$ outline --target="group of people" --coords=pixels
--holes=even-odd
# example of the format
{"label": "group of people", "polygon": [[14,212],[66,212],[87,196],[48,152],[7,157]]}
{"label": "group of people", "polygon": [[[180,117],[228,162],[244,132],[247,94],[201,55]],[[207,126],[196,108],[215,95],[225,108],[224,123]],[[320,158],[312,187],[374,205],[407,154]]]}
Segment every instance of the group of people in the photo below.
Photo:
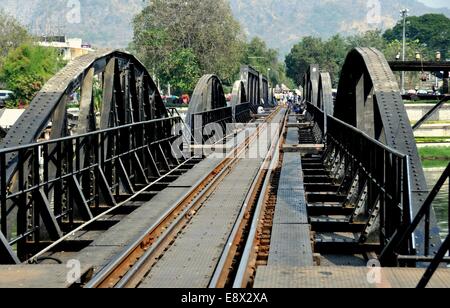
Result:
{"label": "group of people", "polygon": [[283,92],[281,93],[275,94],[275,98],[277,99],[279,105],[280,104],[289,105],[289,104],[297,102],[299,97],[295,92]]}
{"label": "group of people", "polygon": [[303,101],[302,97],[296,92],[285,92],[277,95],[276,98],[279,104],[282,104],[287,106],[296,113],[299,114],[303,114],[306,110],[306,106]]}

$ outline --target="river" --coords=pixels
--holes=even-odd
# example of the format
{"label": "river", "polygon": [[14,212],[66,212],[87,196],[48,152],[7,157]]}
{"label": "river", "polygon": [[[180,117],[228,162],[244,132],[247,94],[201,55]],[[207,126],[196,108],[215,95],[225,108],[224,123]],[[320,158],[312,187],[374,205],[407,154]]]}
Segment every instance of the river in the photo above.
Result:
{"label": "river", "polygon": [[[449,185],[448,181],[441,190],[438,196],[433,204],[436,214],[439,226],[441,229],[441,234],[445,237],[448,233],[448,219],[449,221],[448,211]],[[425,169],[425,174],[430,191],[433,188],[443,172],[443,169]]]}

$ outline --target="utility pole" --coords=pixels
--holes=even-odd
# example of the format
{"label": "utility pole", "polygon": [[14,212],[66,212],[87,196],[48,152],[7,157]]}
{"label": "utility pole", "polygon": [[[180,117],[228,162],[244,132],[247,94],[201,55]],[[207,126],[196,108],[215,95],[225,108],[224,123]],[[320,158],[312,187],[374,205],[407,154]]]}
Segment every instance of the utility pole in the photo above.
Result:
{"label": "utility pole", "polygon": [[[403,19],[403,44],[402,57],[402,61],[405,62],[406,60],[406,19],[408,16],[409,9],[404,9],[400,11],[400,12]],[[405,94],[405,73],[406,72],[402,71],[401,84],[402,94]]]}

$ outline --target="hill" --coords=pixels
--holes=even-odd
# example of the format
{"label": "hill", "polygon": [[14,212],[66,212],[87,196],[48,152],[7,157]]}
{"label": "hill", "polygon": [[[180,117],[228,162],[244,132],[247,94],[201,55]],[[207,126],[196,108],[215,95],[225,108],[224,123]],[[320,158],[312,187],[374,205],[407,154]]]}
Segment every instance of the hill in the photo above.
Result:
{"label": "hill", "polygon": [[234,13],[241,23],[249,36],[261,36],[272,48],[278,48],[282,54],[288,53],[291,47],[303,37],[309,35],[322,37],[326,38],[338,33],[345,35],[369,30],[390,28],[396,24],[400,17],[400,10],[405,7],[410,9],[410,14],[417,15],[440,12],[450,16],[450,9],[436,9],[428,7],[416,0],[382,0],[379,7],[372,5],[379,1],[355,0],[285,0],[281,1],[273,0],[230,0]]}
{"label": "hill", "polygon": [[[329,37],[336,33],[347,34],[378,28],[384,29],[393,26],[399,18],[399,10],[407,6],[413,15],[420,15],[432,12],[441,12],[450,17],[450,9],[443,10],[431,8],[416,0],[384,0],[380,1],[350,0],[230,0],[231,7],[236,17],[249,37],[258,36],[266,40],[270,47],[279,49],[282,54],[286,54],[290,49],[302,36],[311,35],[323,37]],[[64,33],[82,38],[98,47],[126,47],[132,39],[133,32],[131,22],[134,15],[139,12],[147,0],[0,0],[0,7],[15,16],[35,34],[42,34],[53,35]],[[380,3],[378,20],[378,7],[370,3]]]}

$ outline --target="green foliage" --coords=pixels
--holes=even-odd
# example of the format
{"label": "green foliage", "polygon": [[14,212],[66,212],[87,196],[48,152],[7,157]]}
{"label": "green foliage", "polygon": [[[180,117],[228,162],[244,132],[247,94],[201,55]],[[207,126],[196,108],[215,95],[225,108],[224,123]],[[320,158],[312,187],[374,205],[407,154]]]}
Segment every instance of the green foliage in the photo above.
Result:
{"label": "green foliage", "polygon": [[272,86],[278,84],[278,85],[285,84],[290,87],[293,87],[293,82],[286,77],[286,69],[284,65],[278,61],[279,56],[278,51],[269,48],[263,40],[257,37],[251,40],[245,47],[246,47],[243,55],[242,64],[247,64],[253,67],[263,74],[268,76]]}
{"label": "green foliage", "polygon": [[[192,77],[210,73],[218,74],[225,82],[231,83],[234,76],[238,70],[243,48],[243,35],[238,22],[234,18],[227,0],[192,0],[188,1],[168,0],[156,0],[150,2],[134,20],[134,39],[131,46],[152,72],[160,78],[162,84],[170,83],[178,88],[178,92],[192,87]],[[181,69],[175,69],[175,63],[181,65]],[[186,60],[193,60],[193,63],[181,63]],[[195,74],[191,77],[189,73]]]}
{"label": "green foliage", "polygon": [[[425,46],[418,40],[410,40],[406,42],[406,54],[405,58],[408,60],[412,60],[416,58],[416,53],[419,53],[423,55],[427,54],[428,52]],[[403,45],[401,41],[397,40],[392,40],[394,41],[387,42],[385,48],[382,50],[387,60],[395,60],[397,56],[402,53]],[[415,89],[416,85],[416,81],[420,79],[420,72],[405,72],[407,84],[404,86],[408,89]],[[401,73],[395,73],[399,76]]]}
{"label": "green foliage", "polygon": [[349,48],[364,47],[370,47],[375,48],[379,50],[384,50],[386,47],[387,41],[383,38],[381,30],[377,30],[373,31],[368,31],[364,33],[351,36],[347,37],[347,43]]}
{"label": "green foliage", "polygon": [[[426,45],[426,51],[425,56],[430,60],[434,59],[435,53],[437,51],[441,51],[443,59],[449,58],[450,56],[449,48],[450,44],[450,19],[442,14],[426,14],[421,16],[412,16],[407,18],[408,25],[407,26],[407,37],[409,41],[417,41]],[[387,41],[392,41],[396,40],[401,41],[403,36],[403,24],[400,23],[392,29],[385,32],[384,37]]]}
{"label": "green foliage", "polygon": [[321,38],[317,38],[309,36],[302,39],[298,44],[294,45],[290,53],[286,57],[285,61],[287,69],[287,75],[300,85],[302,79],[304,75],[307,71],[310,64],[314,63],[318,63],[321,59],[322,54],[323,42]]}
{"label": "green foliage", "polygon": [[173,94],[178,95],[191,92],[195,87],[198,80],[201,76],[199,64],[192,49],[181,49],[175,51],[168,56],[164,63],[163,69],[161,77],[170,84],[174,89]]}
{"label": "green foliage", "polygon": [[67,109],[78,108],[80,108],[80,104],[79,103],[71,102],[73,103],[69,103],[66,105]]}
{"label": "green foliage", "polygon": [[449,162],[448,160],[423,160],[422,162],[423,166],[425,169],[434,168],[445,168],[448,166]]}
{"label": "green foliage", "polygon": [[[416,53],[427,54],[427,48],[418,40],[410,40],[406,42],[406,57],[405,55],[406,60],[415,60]],[[401,55],[403,47],[402,46],[402,41],[396,39],[386,43],[385,48],[381,49],[384,53],[387,60],[395,60],[397,55]]]}
{"label": "green foliage", "polygon": [[29,44],[25,44],[15,49],[10,51],[4,61],[4,64],[0,72],[0,81],[6,84],[7,88],[15,93],[15,103],[29,103],[37,92],[41,89],[45,82],[53,76],[65,63],[60,59],[56,50],[50,48],[46,48]]}
{"label": "green foliage", "polygon": [[349,48],[348,43],[344,38],[339,35],[337,35],[325,41],[320,38],[310,37],[306,37],[300,42],[293,47],[290,54],[286,57],[287,75],[295,81],[300,84],[302,79],[310,64],[317,64],[325,71],[329,71],[336,86],[339,75],[339,72]]}
{"label": "green foliage", "polygon": [[[411,105],[420,104],[431,104],[435,105],[440,101],[438,100],[404,100],[404,103],[408,105],[413,104]],[[450,103],[446,103],[446,104],[450,104]]]}
{"label": "green foliage", "polygon": [[[287,75],[300,83],[310,63],[319,64],[321,70],[330,72],[334,86],[337,86],[341,68],[349,51],[356,47],[370,47],[375,48],[383,52],[388,60],[395,60],[402,50],[402,42],[395,37],[398,31],[398,26],[393,30],[389,30],[384,34],[378,30],[355,35],[345,38],[339,35],[334,36],[327,40],[313,37],[306,37],[292,48],[290,54],[286,57]],[[429,38],[426,40],[419,35],[415,35],[413,38],[407,41],[406,56],[407,60],[412,60],[416,58],[416,53],[420,53],[426,57],[434,56],[434,47],[429,47],[438,43],[423,43],[433,41]],[[435,36],[440,36],[442,39],[443,34],[450,33],[446,28],[450,27],[450,22],[443,26],[441,15],[430,14],[422,16],[425,18],[416,17],[412,20],[421,20],[436,24],[426,26],[426,28],[435,29]],[[419,79],[419,73],[415,72],[407,72],[406,76],[410,83],[407,87],[413,89],[415,88],[414,81]],[[444,40],[447,49],[448,44],[449,34]],[[417,22],[413,22],[410,27],[416,27],[418,30]],[[436,29],[440,24],[442,31]],[[434,18],[430,18],[426,16],[434,16]],[[444,16],[445,20],[450,20]],[[442,45],[440,50],[443,51]]]}
{"label": "green foliage", "polygon": [[419,151],[421,158],[425,160],[445,160],[450,161],[450,147],[423,147],[425,148],[420,148]]}
{"label": "green foliage", "polygon": [[323,67],[324,71],[330,72],[331,79],[333,83],[336,87],[340,76],[340,70],[343,64],[349,49],[348,44],[340,35],[334,36],[324,43],[324,58],[322,59],[322,63],[320,67]]}
{"label": "green foliage", "polygon": [[102,85],[99,79],[97,78],[95,78],[93,84],[93,94],[94,106],[95,112],[101,112],[103,100],[103,90]]}
{"label": "green foliage", "polygon": [[[450,137],[446,137],[443,136],[439,137],[417,137],[415,138],[417,143],[449,143],[450,141]],[[431,122],[427,122],[427,124],[449,124],[447,123],[438,123],[430,121]]]}
{"label": "green foliage", "polygon": [[222,80],[225,86],[232,86],[233,82],[239,76],[240,64],[250,64],[266,76],[270,68],[270,81],[274,84],[286,84],[292,87],[292,82],[286,76],[285,67],[278,59],[278,51],[268,48],[265,42],[258,38],[253,39],[247,43],[239,24],[233,17],[228,1],[224,0],[193,0],[189,1],[163,0],[156,0],[150,2],[134,20],[134,40],[130,47],[142,59],[153,75],[158,77],[163,87],[170,83],[175,94],[179,94],[192,91],[202,74],[217,74]]}
{"label": "green foliage", "polygon": [[26,42],[32,40],[28,34],[26,29],[18,22],[14,18],[10,16],[0,9],[0,70],[4,59],[12,49],[14,49],[18,47],[22,44]]}

